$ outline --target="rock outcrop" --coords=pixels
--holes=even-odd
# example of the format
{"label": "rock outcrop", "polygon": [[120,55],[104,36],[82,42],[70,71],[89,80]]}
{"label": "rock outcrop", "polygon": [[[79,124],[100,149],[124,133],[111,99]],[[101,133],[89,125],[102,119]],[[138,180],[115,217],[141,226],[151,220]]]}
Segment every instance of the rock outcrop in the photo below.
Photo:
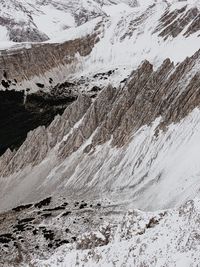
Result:
{"label": "rock outcrop", "polygon": [[0,164],[3,175],[7,175],[11,174],[13,170],[19,171],[30,164],[37,165],[43,160],[44,160],[50,150],[57,144],[69,133],[71,128],[82,118],[89,107],[91,103],[90,97],[84,96],[80,96],[77,101],[70,105],[65,111],[62,116],[57,115],[52,123],[46,128],[43,126],[38,127],[37,129],[32,131],[28,134],[26,139],[22,146],[17,151],[12,152],[8,149],[6,153],[0,158]]}
{"label": "rock outcrop", "polygon": [[[0,58],[1,69],[0,70],[1,88],[5,89],[6,88],[14,89],[20,87],[23,82],[28,81],[37,76],[35,83],[36,84],[32,83],[32,87],[38,88],[36,81],[41,84],[45,82],[45,86],[51,86],[52,77],[45,77],[46,72],[47,73],[53,69],[61,69],[65,66],[75,65],[78,63],[76,58],[77,54],[82,57],[88,56],[92,50],[94,46],[98,40],[97,34],[95,32],[94,34],[81,39],[77,39],[60,44],[48,44],[32,45],[31,48],[25,49],[5,50],[1,51]],[[8,86],[3,85],[6,82],[8,82]],[[40,77],[44,76],[43,78]]]}
{"label": "rock outcrop", "polygon": [[187,8],[187,2],[185,6],[185,7],[170,12],[170,8],[166,11],[164,15],[161,17],[160,22],[157,28],[157,31],[160,31],[159,36],[163,37],[165,40],[169,37],[173,37],[173,38],[177,37],[180,33],[184,31],[184,36],[188,37],[189,36],[194,33],[199,31],[200,29],[199,25],[200,13],[198,8],[196,7],[188,9]]}
{"label": "rock outcrop", "polygon": [[200,80],[197,66],[199,65],[200,57],[199,50],[195,55],[187,59],[182,63],[175,67],[169,59],[165,60],[158,70],[153,71],[153,67],[147,60],[136,70],[130,76],[123,88],[117,89],[111,86],[100,92],[97,98],[92,102],[89,96],[81,96],[71,105],[67,108],[62,116],[57,116],[48,128],[40,127],[29,134],[25,142],[14,155],[8,165],[7,162],[7,154],[1,157],[1,176],[7,176],[22,169],[26,166],[34,166],[39,164],[56,145],[56,156],[60,163],[72,155],[82,147],[84,146],[83,155],[88,154],[95,150],[98,146],[110,142],[112,147],[122,148],[128,145],[131,141],[134,134],[145,125],[151,125],[159,116],[161,120],[155,131],[155,137],[160,132],[165,131],[169,125],[179,122],[190,114],[200,104],[199,93]]}

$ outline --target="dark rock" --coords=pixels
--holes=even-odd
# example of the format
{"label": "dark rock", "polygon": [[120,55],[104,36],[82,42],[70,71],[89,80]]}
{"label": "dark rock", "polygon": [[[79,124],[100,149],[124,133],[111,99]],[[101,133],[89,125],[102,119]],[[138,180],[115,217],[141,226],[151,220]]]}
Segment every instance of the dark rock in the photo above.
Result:
{"label": "dark rock", "polygon": [[7,80],[8,76],[7,78],[7,73],[4,69],[3,73],[3,77]]}
{"label": "dark rock", "polygon": [[31,222],[36,218],[24,218],[26,219],[19,220],[18,223],[21,224],[26,224]]}
{"label": "dark rock", "polygon": [[63,210],[66,208],[62,206],[58,206],[56,207],[42,210],[45,211],[54,211]]}
{"label": "dark rock", "polygon": [[40,208],[44,206],[47,206],[51,203],[52,197],[47,197],[49,198],[46,198],[42,200],[34,205],[36,208]]}
{"label": "dark rock", "polygon": [[60,206],[65,207],[69,204],[66,202],[65,202]]}
{"label": "dark rock", "polygon": [[44,88],[44,84],[38,83],[35,84],[40,88]]}
{"label": "dark rock", "polygon": [[33,204],[25,204],[27,205],[23,205],[17,206],[18,207],[11,209],[14,211],[18,212],[29,208],[33,206]]}
{"label": "dark rock", "polygon": [[8,89],[10,86],[9,82],[8,82],[4,80],[2,80],[1,83],[4,88]]}
{"label": "dark rock", "polygon": [[82,203],[79,207],[79,209],[85,209],[83,208],[87,207],[87,203]]}
{"label": "dark rock", "polygon": [[78,239],[77,238],[73,236],[72,239],[74,242]]}
{"label": "dark rock", "polygon": [[128,78],[123,79],[120,83],[124,83],[128,80],[127,79]]}
{"label": "dark rock", "polygon": [[74,206],[75,205],[76,208],[79,204],[79,202],[75,202]]}
{"label": "dark rock", "polygon": [[12,227],[16,230],[13,231],[17,233],[20,232],[24,232],[26,227],[26,225],[24,224],[17,224]]}
{"label": "dark rock", "polygon": [[72,211],[68,211],[64,213],[63,212],[62,216],[67,216],[72,213],[70,212]]}
{"label": "dark rock", "polygon": [[53,231],[52,230],[48,230],[44,229],[43,232],[43,234],[46,240],[51,240],[52,241],[53,240],[55,235]]}
{"label": "dark rock", "polygon": [[146,228],[152,228],[159,223],[159,220],[153,217],[154,218],[151,218],[146,226]]}
{"label": "dark rock", "polygon": [[0,243],[5,244],[11,242],[12,240],[8,238],[2,237],[0,237]]}
{"label": "dark rock", "polygon": [[93,92],[97,92],[101,91],[101,88],[97,86],[93,86],[91,90],[89,91]]}
{"label": "dark rock", "polygon": [[37,235],[38,234],[38,230],[36,229],[34,229],[32,233],[34,234],[32,235]]}

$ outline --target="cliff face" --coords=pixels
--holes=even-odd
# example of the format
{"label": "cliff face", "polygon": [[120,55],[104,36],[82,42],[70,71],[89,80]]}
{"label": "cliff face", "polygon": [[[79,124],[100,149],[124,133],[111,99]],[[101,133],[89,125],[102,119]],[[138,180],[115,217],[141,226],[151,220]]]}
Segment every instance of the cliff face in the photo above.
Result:
{"label": "cliff face", "polygon": [[88,55],[92,50],[94,46],[98,40],[97,34],[94,34],[81,39],[77,39],[60,44],[54,44],[32,45],[32,47],[28,49],[13,50],[7,50],[1,51],[0,60],[1,67],[0,71],[1,87],[3,89],[7,88],[11,89],[20,88],[26,89],[25,85],[23,85],[24,82],[29,81],[36,77],[35,81],[30,84],[31,88],[39,88],[36,83],[45,84],[46,87],[51,85],[52,83],[57,84],[55,83],[59,81],[54,81],[50,73],[48,77],[47,73],[54,69],[58,69],[62,70],[65,66],[72,65],[71,70],[75,67],[78,62],[77,55],[84,57]]}

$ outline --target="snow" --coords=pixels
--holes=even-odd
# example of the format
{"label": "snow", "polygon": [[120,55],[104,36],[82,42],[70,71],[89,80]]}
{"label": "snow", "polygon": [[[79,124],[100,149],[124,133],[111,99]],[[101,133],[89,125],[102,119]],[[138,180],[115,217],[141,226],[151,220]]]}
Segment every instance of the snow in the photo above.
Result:
{"label": "snow", "polygon": [[0,42],[8,41],[8,36],[7,35],[8,33],[6,28],[2,26],[0,26]]}
{"label": "snow", "polygon": [[66,41],[73,40],[84,37],[88,35],[93,33],[94,31],[95,26],[100,22],[101,22],[101,18],[97,18],[91,21],[87,22],[84,24],[80,26],[75,28],[73,27],[69,29],[65,30],[63,30],[62,35],[58,34],[58,35],[53,37],[52,39],[45,42],[46,43],[63,43]]}
{"label": "snow", "polygon": [[[124,266],[133,266],[137,267],[142,266],[152,266],[159,267],[163,266],[168,267],[191,267],[198,266],[200,259],[200,255],[199,251],[200,247],[200,243],[198,238],[199,234],[199,200],[195,199],[194,201],[190,201],[178,208],[171,210],[163,211],[152,213],[146,213],[138,211],[131,211],[124,217],[119,225],[112,242],[105,246],[86,250],[76,250],[72,247],[68,246],[64,246],[60,248],[47,260],[33,260],[34,266],[40,267],[45,266],[70,266],[77,266],[92,267],[99,266],[112,267],[113,265],[117,267]],[[144,222],[144,227],[138,227],[136,232],[132,232],[132,228],[139,222]],[[149,228],[147,228],[148,221],[152,218],[156,218],[157,222]],[[119,238],[114,238],[117,234]]]}
{"label": "snow", "polygon": [[149,60],[156,67],[160,66],[164,59],[169,58],[176,63],[181,62],[188,56],[192,56],[199,48],[198,33],[186,38],[182,34],[174,38],[169,39],[165,42],[162,37],[158,37],[158,33],[152,34],[158,24],[159,17],[161,17],[165,8],[165,4],[161,3],[162,4],[157,4],[153,12],[146,12],[147,19],[142,22],[133,33],[131,38],[126,37],[122,42],[120,39],[129,27],[129,23],[133,20],[140,17],[143,13],[140,9],[133,9],[133,12],[130,7],[128,10],[121,8],[121,5],[113,7],[106,8],[111,16],[109,22],[105,25],[106,29],[103,37],[99,43],[97,43],[91,54],[89,56],[84,63],[83,68],[88,70],[88,72],[95,68],[96,69],[106,69],[107,65],[111,70],[117,67],[124,68],[135,69],[145,59]]}
{"label": "snow", "polygon": [[[110,70],[118,70],[107,80],[101,81],[101,85],[105,86],[111,83],[115,86],[119,86],[120,82],[130,74],[132,70],[137,68],[144,59],[148,60],[153,64],[155,69],[160,66],[165,59],[169,58],[176,64],[183,61],[186,57],[191,56],[199,49],[199,32],[193,34],[186,38],[183,33],[187,30],[187,27],[175,38],[170,37],[166,40],[159,36],[159,31],[155,32],[161,17],[168,6],[166,2],[160,1],[155,5],[148,9],[146,5],[135,7],[131,7],[124,3],[112,5],[103,5],[102,10],[108,17],[99,17],[88,22],[78,27],[73,27],[62,32],[62,36],[58,34],[56,38],[53,38],[46,43],[61,43],[70,40],[83,37],[93,33],[98,24],[98,35],[100,39],[95,45],[91,53],[86,57],[82,57],[77,54],[78,65],[74,74],[69,74],[70,79],[78,80],[81,76],[92,77],[95,73],[106,72]],[[175,2],[170,6],[171,10],[183,7],[186,2]]]}
{"label": "snow", "polygon": [[[114,86],[119,86],[120,82],[129,76],[132,70],[137,68],[144,59],[148,60],[153,64],[155,68],[159,67],[166,58],[170,58],[176,64],[183,61],[188,56],[192,56],[199,48],[199,32],[193,34],[186,38],[183,34],[187,29],[187,27],[175,38],[170,37],[166,40],[159,36],[159,31],[155,32],[161,17],[169,6],[171,11],[183,7],[187,3],[189,8],[193,6],[198,6],[198,1],[156,1],[152,0],[144,1],[138,1],[140,5],[131,5],[135,1],[116,1],[112,3],[108,1],[101,5],[95,1],[84,0],[71,2],[70,0],[65,1],[47,2],[43,3],[37,2],[32,3],[22,0],[17,4],[21,3],[31,12],[34,25],[42,32],[48,35],[50,39],[45,43],[62,43],[66,41],[85,37],[94,33],[96,28],[100,39],[95,45],[89,56],[82,57],[78,54],[76,55],[77,67],[70,72],[63,67],[63,76],[62,80],[69,78],[78,80],[82,76],[93,77],[95,73],[106,72],[110,70],[118,70],[110,78],[101,81],[101,86],[107,86],[111,81]],[[75,16],[82,12],[96,12],[99,16],[93,19],[89,15],[89,21],[79,26],[76,25]],[[23,12],[14,5],[12,1],[10,4],[5,3],[5,6],[2,12],[11,12],[12,9],[16,9],[16,18],[26,21],[27,14]],[[0,44],[0,49],[11,48],[15,43],[9,42],[4,28],[2,32]],[[54,72],[50,75],[56,79]]]}
{"label": "snow", "polygon": [[[75,152],[62,160],[58,158],[57,153],[60,145],[82,125],[83,119],[77,122],[71,130],[56,147],[51,150],[45,159],[37,166],[28,166],[20,172],[5,178],[0,177],[0,210],[10,209],[17,203],[30,203],[45,193],[52,194],[67,194],[69,189],[84,195],[89,199],[96,199],[96,194],[103,199],[111,199],[115,205],[124,207],[124,211],[136,207],[147,211],[151,210],[156,212],[129,211],[122,221],[112,241],[108,245],[90,250],[77,250],[69,245],[59,248],[50,258],[45,260],[33,259],[33,266],[74,266],[78,263],[82,266],[132,266],[179,267],[198,266],[200,259],[199,226],[200,218],[200,187],[199,183],[200,167],[199,163],[200,153],[199,145],[200,135],[200,111],[197,107],[186,117],[176,124],[171,124],[165,131],[161,131],[155,137],[155,129],[163,118],[158,118],[149,125],[145,125],[133,134],[131,141],[126,147],[120,148],[112,147],[110,142],[97,146],[91,154],[83,153],[84,149],[92,143],[92,139],[96,132]],[[100,9],[104,14],[77,27],[73,14],[59,9],[54,9],[52,5],[45,5],[32,14],[35,25],[50,37],[49,43],[63,42],[77,38],[81,38],[93,33],[97,25],[101,25],[98,33],[100,41],[96,43],[90,55],[83,57],[77,54],[78,71],[70,77],[76,79],[82,75],[90,78],[95,73],[116,69],[115,73],[106,81],[102,81],[102,86],[111,83],[118,85],[123,78],[127,77],[132,70],[138,67],[142,60],[146,59],[153,63],[155,70],[165,58],[170,58],[176,65],[188,56],[192,56],[199,48],[199,32],[185,38],[183,34],[185,30],[175,38],[164,39],[158,36],[160,32],[155,32],[159,20],[167,8],[166,2],[160,1],[150,9],[146,8],[155,1],[139,1],[139,7],[129,7],[125,2],[112,5],[105,5]],[[8,48],[14,45],[8,38],[8,30],[0,25],[0,49]],[[93,1],[80,1],[81,6],[91,11],[97,10],[101,7]],[[181,82],[182,91],[189,81],[199,69],[198,63]],[[146,229],[150,218],[160,218],[162,212],[167,213],[154,227]],[[183,6],[185,2],[172,1],[171,10]],[[105,236],[97,229],[93,234],[98,239],[105,240]],[[199,6],[199,1],[186,1],[191,6]],[[16,20],[24,19],[23,14],[17,11]],[[29,43],[24,44],[15,44],[15,48],[23,46],[30,47]],[[182,205],[184,202],[191,199],[195,200]],[[29,6],[30,2],[20,2]],[[132,22],[136,29],[131,29]],[[177,204],[183,206],[174,208]],[[170,210],[160,211],[165,208]]]}
{"label": "snow", "polygon": [[102,7],[103,11],[107,14],[107,16],[115,17],[117,15],[121,13],[121,14],[127,12],[131,13],[129,12],[132,10],[134,10],[134,8],[132,8],[124,3],[121,3],[116,5],[110,6],[104,6]]}
{"label": "snow", "polygon": [[[95,157],[82,155],[83,148],[90,143],[91,139],[87,141],[81,149],[73,154],[63,162],[56,162],[56,151],[52,152],[51,157],[31,171],[23,170],[23,175],[37,187],[43,188],[47,186],[51,189],[55,187],[55,180],[61,183],[60,187],[64,190],[69,186],[78,190],[86,187],[91,188],[97,186],[97,192],[99,185],[103,196],[110,197],[119,202],[128,203],[128,205],[135,205],[139,208],[147,210],[153,210],[165,207],[171,207],[176,203],[180,203],[192,197],[199,196],[199,164],[198,159],[200,155],[197,143],[200,137],[200,117],[199,110],[195,109],[192,113],[179,123],[170,126],[166,132],[161,132],[157,139],[155,139],[154,132],[160,117],[150,126],[145,126],[136,133],[126,151],[110,147],[109,143],[97,147],[94,153]],[[80,67],[74,70],[75,74],[71,74],[70,82],[77,79],[82,75],[89,78],[95,73],[116,69],[115,73],[105,81],[101,81],[101,86],[112,83],[117,85],[135,69],[143,59],[147,59],[154,64],[155,69],[168,57],[176,63],[181,62],[186,56],[190,56],[199,49],[198,32],[186,38],[181,34],[173,39],[169,39],[165,41],[154,32],[159,20],[166,8],[166,3],[161,2],[144,12],[138,7],[126,9],[126,5],[122,3],[112,6],[102,7],[109,17],[104,18],[100,17],[90,21],[78,27],[65,30],[65,35],[51,40],[62,42],[91,34],[99,23],[100,41],[96,43],[91,54],[86,57],[76,56]],[[18,179],[12,181],[9,188],[10,196],[1,199],[0,209],[10,207],[17,196],[21,201],[25,200],[29,203],[29,195],[21,196],[20,191],[25,187]],[[131,22],[136,20],[142,16],[142,18],[134,31],[131,31],[132,36],[121,39],[127,31]],[[198,64],[182,81],[182,89],[200,68]],[[68,70],[63,67],[62,72],[66,74],[70,72],[70,65]],[[55,73],[60,80],[60,70]],[[142,164],[138,165],[138,158],[142,159]],[[39,179],[32,180],[36,174]],[[69,178],[63,183],[64,176]],[[2,189],[5,182],[1,179]],[[13,198],[13,190],[17,187],[15,193]],[[49,77],[55,77],[48,73]],[[69,171],[68,165],[72,167]],[[141,178],[147,176],[146,180]],[[98,166],[102,163],[101,168]]]}
{"label": "snow", "polygon": [[46,34],[51,40],[51,38],[55,38],[55,36],[61,34],[65,28],[71,27],[75,27],[75,22],[74,18],[71,13],[68,13],[64,11],[58,10],[57,10],[51,6],[42,6],[40,10],[42,13],[42,15],[34,15],[33,18],[35,23],[40,30]]}

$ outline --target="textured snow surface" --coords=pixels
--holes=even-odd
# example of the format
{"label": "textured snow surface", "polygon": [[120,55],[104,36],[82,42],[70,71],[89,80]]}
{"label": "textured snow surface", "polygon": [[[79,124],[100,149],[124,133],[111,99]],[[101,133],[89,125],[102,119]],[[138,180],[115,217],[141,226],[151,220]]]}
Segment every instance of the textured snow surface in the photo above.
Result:
{"label": "textured snow surface", "polygon": [[[85,250],[76,250],[72,247],[68,246],[64,246],[60,248],[48,260],[33,260],[34,266],[58,266],[62,267],[75,266],[100,266],[109,267],[114,266],[118,267],[123,266],[132,266],[139,267],[143,266],[150,267],[186,267],[199,266],[200,258],[200,233],[199,229],[200,209],[200,201],[196,199],[193,201],[189,201],[180,207],[172,210],[163,211],[152,213],[146,213],[136,210],[128,212],[119,225],[112,238],[112,241],[106,246]],[[95,234],[97,240],[103,238],[101,232]],[[95,232],[88,235],[88,240],[94,238]]]}
{"label": "textured snow surface", "polygon": [[[93,32],[95,25],[101,25],[100,30],[101,31],[100,40],[95,46],[89,56],[78,59],[79,63],[75,76],[75,78],[73,73],[72,77],[76,79],[81,76],[91,77],[94,73],[103,72],[113,69],[119,69],[109,80],[99,82],[102,86],[111,83],[117,86],[124,78],[128,77],[132,70],[137,68],[144,59],[149,60],[157,69],[166,58],[170,58],[175,64],[183,61],[188,56],[192,56],[199,48],[200,39],[199,32],[192,34],[186,38],[183,34],[187,31],[188,25],[176,38],[170,37],[165,40],[158,34],[161,32],[155,32],[160,19],[165,12],[168,5],[164,1],[160,1],[154,6],[144,5],[133,7],[128,6],[124,3],[103,6],[102,9],[108,16],[91,21],[79,27],[68,30],[66,30],[66,34],[51,40],[51,42],[63,42],[70,39],[78,38]],[[170,7],[172,11],[184,7],[188,3],[188,10],[192,4],[183,1],[177,4],[177,1],[173,1]]]}
{"label": "textured snow surface", "polygon": [[[65,1],[61,0],[52,0],[45,1],[39,0],[5,0],[0,0],[0,16],[1,20],[0,24],[5,28],[3,29],[10,28],[14,29],[17,28],[20,30],[16,33],[18,34],[22,29],[36,30],[48,37],[50,39],[62,33],[65,29],[79,25],[91,19],[103,14],[101,9],[99,5],[93,1],[83,0],[78,0],[74,1],[68,0]],[[4,37],[5,41],[6,41],[8,37]],[[2,30],[0,33],[4,31]]]}

